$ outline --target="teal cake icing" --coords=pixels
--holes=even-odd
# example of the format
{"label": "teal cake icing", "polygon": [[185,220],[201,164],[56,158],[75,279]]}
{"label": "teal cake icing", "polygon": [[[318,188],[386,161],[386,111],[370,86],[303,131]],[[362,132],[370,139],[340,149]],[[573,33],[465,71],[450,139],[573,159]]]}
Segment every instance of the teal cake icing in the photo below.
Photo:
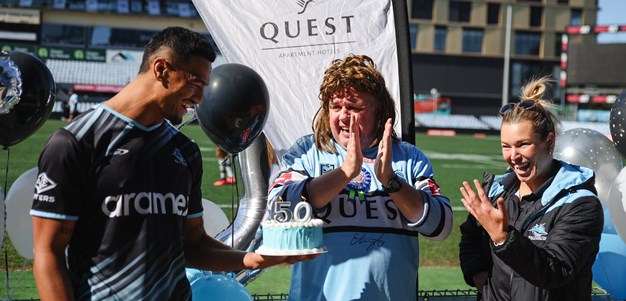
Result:
{"label": "teal cake icing", "polygon": [[317,253],[325,251],[323,247],[323,234],[322,229],[323,221],[319,219],[313,219],[306,222],[280,222],[272,220],[262,222],[263,236],[262,244],[257,252],[266,254],[287,255],[295,255],[302,254]]}

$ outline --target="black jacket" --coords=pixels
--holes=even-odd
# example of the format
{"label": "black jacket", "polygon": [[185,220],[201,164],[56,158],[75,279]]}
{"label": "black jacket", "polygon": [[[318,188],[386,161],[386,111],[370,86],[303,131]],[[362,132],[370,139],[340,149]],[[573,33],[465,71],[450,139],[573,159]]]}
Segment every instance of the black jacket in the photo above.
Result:
{"label": "black jacket", "polygon": [[598,251],[600,238],[603,226],[603,211],[595,190],[593,171],[587,168],[575,166],[559,161],[554,162],[561,167],[538,189],[531,194],[522,198],[521,203],[516,195],[520,183],[513,171],[497,177],[486,174],[483,184],[493,204],[499,196],[505,197],[505,206],[509,218],[508,235],[503,245],[494,246],[489,237],[471,214],[461,226],[460,261],[465,280],[468,285],[474,286],[473,275],[486,270],[489,274],[481,300],[591,300],[592,267]]}

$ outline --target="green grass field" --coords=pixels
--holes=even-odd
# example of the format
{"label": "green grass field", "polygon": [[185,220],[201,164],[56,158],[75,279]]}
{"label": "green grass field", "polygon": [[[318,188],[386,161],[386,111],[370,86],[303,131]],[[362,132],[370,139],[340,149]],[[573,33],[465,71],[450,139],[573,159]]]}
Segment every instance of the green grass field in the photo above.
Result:
{"label": "green grass field", "polygon": [[[416,135],[416,143],[430,158],[434,167],[437,181],[444,195],[448,196],[455,210],[453,232],[446,241],[429,241],[420,237],[420,290],[451,289],[469,289],[463,281],[459,268],[458,258],[459,226],[467,216],[467,212],[462,210],[461,197],[459,190],[460,185],[463,180],[481,179],[483,171],[502,172],[506,166],[501,157],[498,136],[476,137],[469,135],[460,135],[453,137],[433,137],[421,133]],[[0,168],[6,171],[0,178],[3,190],[7,191],[16,178],[26,171],[36,166],[39,154],[48,138],[54,130],[66,124],[59,120],[48,120],[41,129],[20,143],[0,152]],[[183,131],[197,142],[202,151],[204,164],[203,197],[224,206],[224,210],[229,219],[233,218],[230,206],[239,200],[235,186],[214,187],[212,183],[220,177],[215,152],[215,145],[196,124],[184,127]],[[3,250],[8,260],[2,260],[0,283],[5,283],[5,289],[0,289],[0,299],[23,299],[38,298],[32,276],[31,263],[16,252],[7,237]],[[289,266],[281,266],[268,269],[247,286],[252,294],[282,293],[287,292],[289,284]],[[243,188],[239,187],[239,194],[243,195]],[[30,218],[26,211],[23,218]]]}

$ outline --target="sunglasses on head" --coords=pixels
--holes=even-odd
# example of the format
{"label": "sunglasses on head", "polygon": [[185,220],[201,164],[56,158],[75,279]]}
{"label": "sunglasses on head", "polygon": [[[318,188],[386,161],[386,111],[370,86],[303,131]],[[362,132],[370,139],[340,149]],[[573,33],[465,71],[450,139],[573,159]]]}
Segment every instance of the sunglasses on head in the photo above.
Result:
{"label": "sunglasses on head", "polygon": [[501,107],[499,113],[501,116],[505,114],[511,110],[516,106],[517,106],[525,110],[530,109],[535,106],[536,102],[535,101],[527,100],[522,100],[521,102],[517,103],[508,103]]}

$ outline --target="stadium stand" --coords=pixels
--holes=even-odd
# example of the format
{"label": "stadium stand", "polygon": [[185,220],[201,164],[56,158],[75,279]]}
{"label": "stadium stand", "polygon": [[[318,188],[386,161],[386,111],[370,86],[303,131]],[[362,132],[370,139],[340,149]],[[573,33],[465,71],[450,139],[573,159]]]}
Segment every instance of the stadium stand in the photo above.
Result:
{"label": "stadium stand", "polygon": [[[432,114],[415,114],[415,124],[416,128],[425,130],[430,129],[448,129],[459,130],[462,132],[482,132],[495,134],[500,131],[501,116],[496,116],[484,115],[477,117],[470,115],[466,115],[454,114],[450,115]],[[610,123],[600,122],[561,121],[561,130],[564,132],[572,129],[581,128],[591,129],[606,135],[610,135]]]}
{"label": "stadium stand", "polygon": [[[562,121],[561,124],[562,128],[561,129],[562,131],[566,131],[577,128],[584,128],[591,129],[604,134],[610,133],[610,127],[609,123],[599,122],[592,122],[570,121]],[[500,129],[501,118],[498,116],[480,116],[480,120],[490,125],[490,127],[496,130]]]}
{"label": "stadium stand", "polygon": [[[61,100],[67,98],[66,91],[70,87],[74,87],[81,97],[77,105],[78,112],[83,112],[104,100],[134,79],[139,69],[139,63],[127,62],[112,62],[106,63],[102,62],[82,61],[60,60],[48,59],[46,64],[59,88],[57,100],[53,108],[52,112],[56,117],[62,113]],[[93,95],[89,97],[76,88],[81,85],[84,87],[92,87],[93,90],[103,89],[103,92],[108,92],[109,96],[95,97]]]}
{"label": "stadium stand", "polygon": [[492,129],[500,130],[501,121],[501,117],[500,116],[496,116],[482,115],[481,117],[480,115],[480,120],[488,125]]}
{"label": "stadium stand", "polygon": [[438,114],[415,114],[415,123],[416,127],[434,128],[457,129],[489,130],[490,126],[472,115],[460,115],[454,114],[450,115]]}
{"label": "stadium stand", "polygon": [[134,79],[139,69],[139,64],[127,62],[107,63],[83,61],[55,60],[50,59],[45,62],[57,83],[80,84],[106,85],[113,86],[124,86]]}

